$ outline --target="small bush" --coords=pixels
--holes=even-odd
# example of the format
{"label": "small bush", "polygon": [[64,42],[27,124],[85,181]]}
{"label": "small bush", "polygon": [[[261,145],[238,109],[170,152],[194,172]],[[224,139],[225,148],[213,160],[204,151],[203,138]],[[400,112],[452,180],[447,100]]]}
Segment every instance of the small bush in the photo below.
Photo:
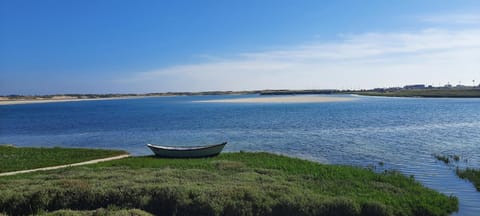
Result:
{"label": "small bush", "polygon": [[394,214],[390,211],[388,209],[385,204],[384,204],[377,202],[367,202],[362,205],[361,215],[364,216],[390,216]]}

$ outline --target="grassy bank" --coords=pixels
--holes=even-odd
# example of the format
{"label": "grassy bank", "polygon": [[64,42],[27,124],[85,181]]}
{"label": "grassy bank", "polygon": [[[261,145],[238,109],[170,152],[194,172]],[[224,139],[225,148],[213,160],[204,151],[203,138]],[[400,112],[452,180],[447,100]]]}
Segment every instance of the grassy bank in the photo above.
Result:
{"label": "grassy bank", "polygon": [[0,173],[14,171],[38,168],[51,166],[68,164],[103,158],[126,154],[124,151],[112,150],[91,149],[69,148],[42,148],[16,147],[4,145],[0,147]]}
{"label": "grassy bank", "polygon": [[390,215],[446,215],[458,209],[458,200],[426,188],[411,178],[406,177],[396,172],[376,173],[369,170],[347,166],[324,165],[308,161],[264,153],[226,153],[213,158],[195,159],[160,159],[152,157],[135,157],[80,167],[0,178],[0,211],[9,214],[27,214],[64,209],[89,210],[114,207],[128,209],[137,209],[158,215]]}
{"label": "grassy bank", "polygon": [[480,169],[474,169],[468,168],[466,169],[458,169],[457,168],[456,173],[460,178],[469,180],[469,181],[473,183],[477,190],[478,191],[480,191]]}
{"label": "grassy bank", "polygon": [[406,89],[391,91],[369,91],[351,92],[359,95],[372,96],[379,96],[400,97],[442,97],[465,98],[475,98],[480,97],[480,88],[476,88],[462,89],[461,88],[457,89]]}
{"label": "grassy bank", "polygon": [[60,210],[52,212],[49,212],[41,213],[45,216],[153,216],[153,215],[147,212],[141,210],[135,209],[124,210],[112,209],[106,209],[100,208],[102,209],[90,210],[79,211],[71,210]]}
{"label": "grassy bank", "polygon": [[[462,169],[457,166],[455,171],[458,177],[465,179],[473,183],[477,190],[478,191],[480,192],[480,169],[476,169],[470,168]],[[459,162],[460,160],[460,156],[458,155],[444,155],[434,154],[433,156],[438,160],[443,162],[448,165],[452,162]]]}

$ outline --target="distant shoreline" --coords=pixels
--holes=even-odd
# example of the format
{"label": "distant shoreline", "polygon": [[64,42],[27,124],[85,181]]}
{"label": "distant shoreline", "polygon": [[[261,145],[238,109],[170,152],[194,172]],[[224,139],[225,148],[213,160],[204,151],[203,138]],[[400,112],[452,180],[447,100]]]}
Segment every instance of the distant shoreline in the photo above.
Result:
{"label": "distant shoreline", "polygon": [[[265,97],[270,96],[280,96],[297,95],[297,97],[303,97],[299,95],[327,95],[352,94],[366,96],[402,97],[437,98],[480,98],[480,87],[459,88],[457,87],[452,88],[440,87],[427,87],[418,89],[396,88],[385,88],[365,90],[337,90],[333,89],[307,90],[262,90],[240,91],[215,91],[193,92],[174,92],[156,93],[134,94],[62,94],[35,96],[19,95],[0,96],[0,105],[32,104],[35,103],[70,102],[82,101],[103,100],[130,99],[134,98],[153,97],[181,96],[234,95],[258,94]],[[228,101],[231,99],[226,99],[217,102],[242,102],[242,99],[238,101]],[[266,101],[269,102],[276,102],[274,101]],[[249,101],[243,101],[248,103]]]}
{"label": "distant shoreline", "polygon": [[337,97],[328,97],[316,95],[306,96],[296,96],[292,95],[290,96],[264,97],[239,98],[227,99],[209,100],[205,100],[193,101],[200,103],[314,103],[335,102],[341,102],[357,100],[355,98]]}
{"label": "distant shoreline", "polygon": [[373,96],[396,97],[407,97],[430,98],[480,98],[480,88],[450,89],[430,89],[406,89],[398,90],[390,91],[392,90],[378,91],[371,91],[351,92],[354,94],[365,96]]}
{"label": "distant shoreline", "polygon": [[132,99],[138,98],[153,97],[160,97],[158,96],[132,96],[130,97],[119,97],[99,98],[83,98],[55,99],[32,99],[26,100],[22,99],[14,100],[0,100],[0,106],[9,105],[27,104],[46,103],[70,102],[90,101],[107,100],[111,100]]}
{"label": "distant shoreline", "polygon": [[156,93],[134,94],[64,94],[42,95],[8,95],[0,96],[0,105],[9,105],[26,104],[41,103],[64,102],[90,101],[99,100],[106,100],[129,99],[139,98],[154,97],[161,97],[184,96],[192,96],[215,95],[233,95],[254,94],[258,94],[262,91],[208,91],[206,92],[176,92]]}

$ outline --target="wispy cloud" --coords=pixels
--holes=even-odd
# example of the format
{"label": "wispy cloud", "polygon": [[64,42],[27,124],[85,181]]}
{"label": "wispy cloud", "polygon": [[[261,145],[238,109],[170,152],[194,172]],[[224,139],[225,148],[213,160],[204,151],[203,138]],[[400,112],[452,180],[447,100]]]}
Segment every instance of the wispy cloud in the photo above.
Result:
{"label": "wispy cloud", "polygon": [[178,65],[135,74],[131,77],[126,77],[118,82],[123,85],[132,87],[139,91],[187,91],[210,90],[231,90],[281,88],[299,89],[310,88],[366,88],[386,86],[397,86],[412,83],[444,84],[448,82],[455,83],[459,81],[467,82],[475,79],[480,80],[480,29],[473,29],[459,30],[428,29],[412,32],[399,32],[352,34],[339,36],[336,42],[316,42],[280,49],[236,54],[229,58],[219,58],[196,64]]}
{"label": "wispy cloud", "polygon": [[459,13],[455,14],[449,14],[435,15],[425,16],[421,18],[421,21],[429,23],[444,24],[480,24],[480,14],[478,13],[474,13],[470,14],[466,13]]}

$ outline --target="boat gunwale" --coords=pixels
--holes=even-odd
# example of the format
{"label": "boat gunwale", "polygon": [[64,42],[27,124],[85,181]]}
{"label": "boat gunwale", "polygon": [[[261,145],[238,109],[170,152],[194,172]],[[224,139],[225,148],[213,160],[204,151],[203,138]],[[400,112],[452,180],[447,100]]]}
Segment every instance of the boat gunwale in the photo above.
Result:
{"label": "boat gunwale", "polygon": [[162,146],[150,144],[148,144],[146,145],[150,148],[167,151],[195,151],[209,149],[217,147],[224,146],[228,143],[226,142],[222,142],[224,143],[210,145],[204,146],[193,146],[189,147],[185,146],[184,147],[178,146],[180,147],[170,146]]}

